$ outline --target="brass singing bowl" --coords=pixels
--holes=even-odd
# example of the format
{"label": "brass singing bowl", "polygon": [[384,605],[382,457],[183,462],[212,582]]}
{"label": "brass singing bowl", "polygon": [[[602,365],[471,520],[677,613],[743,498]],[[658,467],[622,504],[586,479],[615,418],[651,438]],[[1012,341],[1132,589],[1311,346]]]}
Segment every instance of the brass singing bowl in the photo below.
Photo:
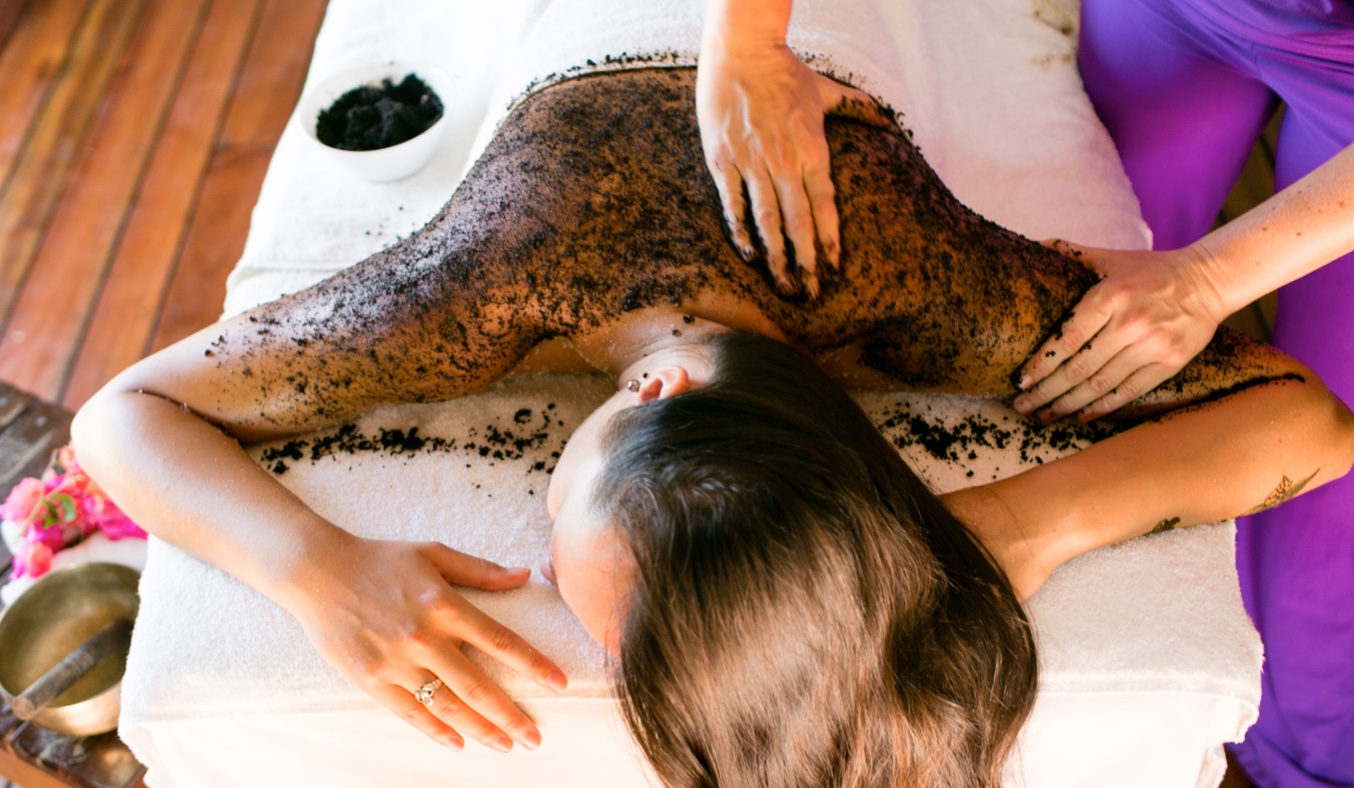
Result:
{"label": "brass singing bowl", "polygon": [[[91,562],[56,571],[41,578],[0,615],[0,693],[7,704],[93,635],[120,617],[134,619],[139,606],[137,570],[118,564]],[[54,732],[86,737],[115,729],[120,706],[120,682],[127,662],[125,650],[103,659],[59,695],[31,721]]]}

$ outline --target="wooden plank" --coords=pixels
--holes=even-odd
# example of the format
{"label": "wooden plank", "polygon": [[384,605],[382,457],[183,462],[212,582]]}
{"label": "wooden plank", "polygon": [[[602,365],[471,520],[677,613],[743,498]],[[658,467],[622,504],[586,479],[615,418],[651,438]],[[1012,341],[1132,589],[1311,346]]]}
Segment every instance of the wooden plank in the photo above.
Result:
{"label": "wooden plank", "polygon": [[[24,410],[34,401],[33,397],[5,383],[0,380],[0,434],[4,433],[11,424],[15,423]],[[7,548],[0,541],[0,583],[6,582],[12,562],[12,556]],[[11,485],[0,486],[0,504],[6,499],[12,487]],[[0,774],[4,773],[0,767]]]}
{"label": "wooden plank", "polygon": [[[90,10],[71,45],[69,66],[62,72],[34,125],[0,198],[0,326],[6,321],[12,305],[64,186],[99,102],[117,66],[142,5],[142,0],[92,0]],[[7,332],[3,341],[23,341],[27,336]]]}
{"label": "wooden plank", "polygon": [[139,783],[144,770],[114,732],[85,737],[59,734],[31,725],[16,734],[12,743],[13,751],[24,760],[39,766],[43,773],[60,780],[60,785],[75,787],[102,788],[124,788]]}
{"label": "wooden plank", "polygon": [[26,788],[69,788],[68,784],[34,766],[13,753],[0,748],[0,774]]}
{"label": "wooden plank", "polygon": [[326,6],[326,0],[268,0],[223,128],[173,282],[153,336],[151,349],[160,349],[217,320],[225,294],[225,279],[240,257],[248,227],[250,214],[274,148],[300,94],[312,49]]}
{"label": "wooden plank", "polygon": [[7,180],[35,116],[49,94],[52,85],[65,68],[68,48],[85,14],[88,0],[49,0],[32,4],[21,17],[16,17],[14,27],[0,54],[0,83],[6,86],[0,93],[0,192]]}
{"label": "wooden plank", "polygon": [[147,348],[164,298],[231,95],[262,8],[262,0],[222,0],[212,3],[203,29],[211,35],[198,35],[182,81],[137,196],[61,400],[66,407],[75,410],[116,374],[142,357]]}
{"label": "wooden plank", "polygon": [[47,466],[53,453],[68,442],[72,414],[56,405],[35,400],[21,413],[20,417],[0,434],[0,490],[8,491],[22,478],[39,476]]}
{"label": "wooden plank", "polygon": [[13,423],[34,398],[28,394],[0,381],[0,432],[4,431],[9,425]]}
{"label": "wooden plank", "polygon": [[126,216],[176,90],[193,41],[205,15],[204,0],[147,0],[116,75],[102,100],[75,168],[33,260],[21,294],[13,304],[6,334],[22,333],[28,340],[21,343],[0,341],[0,377],[19,381],[43,398],[58,400],[84,331],[85,322],[113,255]]}
{"label": "wooden plank", "polygon": [[[0,433],[4,432],[17,419],[33,400],[31,396],[15,388],[0,380]],[[12,562],[12,556],[4,544],[0,541],[0,583],[6,582]],[[0,487],[0,504],[7,498],[12,486]],[[4,769],[0,768],[1,775]]]}

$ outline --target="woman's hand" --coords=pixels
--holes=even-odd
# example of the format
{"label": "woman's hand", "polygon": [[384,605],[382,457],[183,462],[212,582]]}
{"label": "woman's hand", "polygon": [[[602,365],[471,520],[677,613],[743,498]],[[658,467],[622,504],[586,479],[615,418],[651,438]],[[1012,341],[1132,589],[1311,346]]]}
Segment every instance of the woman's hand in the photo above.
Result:
{"label": "woman's hand", "polygon": [[[528,568],[508,569],[437,544],[367,540],[329,533],[323,546],[315,545],[310,554],[317,556],[294,580],[299,591],[288,600],[287,608],[300,620],[318,652],[363,690],[429,737],[453,749],[462,749],[466,735],[502,752],[511,749],[514,740],[533,750],[542,740],[534,723],[460,651],[467,643],[555,692],[568,683],[561,670],[515,633],[479,611],[452,588],[452,584],[496,591],[519,587],[530,577]],[[412,693],[433,678],[444,682],[425,708]]]}
{"label": "woman's hand", "polygon": [[1055,335],[1036,350],[1021,371],[1020,388],[1026,392],[1015,399],[1015,409],[1024,415],[1036,411],[1046,422],[1079,411],[1082,421],[1098,418],[1139,397],[1174,375],[1207,345],[1225,314],[1216,288],[1201,271],[1206,270],[1200,252],[1190,248],[1166,252],[1102,250],[1082,247],[1061,240],[1046,244],[1078,260],[1102,276],[1102,281],[1087,292]]}
{"label": "woman's hand", "polygon": [[820,243],[825,263],[835,271],[839,265],[839,220],[830,173],[829,152],[824,133],[824,113],[839,112],[887,126],[888,121],[867,94],[819,75],[800,62],[781,39],[738,44],[708,33],[700,55],[697,84],[697,111],[705,157],[716,184],[734,244],[744,259],[750,261],[756,253],[745,219],[748,199],[770,271],[782,295],[796,293],[800,287],[792,276],[785,241],[788,237],[799,278],[811,299],[819,294],[819,261],[814,242]]}

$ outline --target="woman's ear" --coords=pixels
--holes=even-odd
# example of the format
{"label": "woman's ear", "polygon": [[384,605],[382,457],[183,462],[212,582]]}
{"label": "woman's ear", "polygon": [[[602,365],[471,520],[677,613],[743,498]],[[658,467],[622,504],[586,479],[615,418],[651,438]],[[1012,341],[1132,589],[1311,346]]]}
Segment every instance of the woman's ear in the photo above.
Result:
{"label": "woman's ear", "polygon": [[692,387],[688,371],[682,366],[671,365],[657,368],[649,373],[648,377],[641,380],[638,395],[641,403],[664,399],[684,393]]}

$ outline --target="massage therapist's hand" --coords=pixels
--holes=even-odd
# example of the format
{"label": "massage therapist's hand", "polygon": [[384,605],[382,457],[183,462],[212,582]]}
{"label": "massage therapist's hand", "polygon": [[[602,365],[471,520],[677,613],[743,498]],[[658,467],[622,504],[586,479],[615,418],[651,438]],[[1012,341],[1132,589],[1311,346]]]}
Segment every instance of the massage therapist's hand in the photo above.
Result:
{"label": "massage therapist's hand", "polygon": [[1036,412],[1048,421],[1078,412],[1083,421],[1106,415],[1172,377],[1208,344],[1225,314],[1218,292],[1205,275],[1201,254],[1192,247],[1166,252],[1101,250],[1083,247],[1063,241],[1051,241],[1048,245],[1078,260],[1102,276],[1102,280],[1085,294],[1055,336],[1040,346],[1021,370],[1020,388],[1025,390],[1014,402],[1019,413]]}
{"label": "massage therapist's hand", "polygon": [[[698,71],[696,105],[706,162],[715,180],[733,242],[745,260],[751,260],[756,252],[745,220],[748,200],[771,274],[783,296],[797,292],[801,285],[811,298],[819,295],[819,263],[836,269],[839,263],[839,220],[830,173],[829,151],[824,134],[824,114],[836,110],[882,124],[887,122],[867,95],[816,73],[799,61],[784,42],[791,6],[790,0],[709,0]],[[799,283],[790,270],[786,238],[792,250]],[[822,247],[823,261],[816,254],[815,241]]]}
{"label": "massage therapist's hand", "polygon": [[[567,680],[559,668],[509,629],[483,614],[452,588],[452,584],[490,590],[519,588],[529,577],[529,569],[508,569],[439,544],[366,540],[343,533],[327,534],[297,574],[295,586],[302,592],[285,606],[299,619],[319,653],[364,691],[429,737],[453,749],[462,749],[466,735],[503,752],[516,741],[533,750],[541,741],[536,725],[460,650],[466,643],[553,691],[563,690]],[[425,709],[412,692],[435,678],[443,682]]]}

